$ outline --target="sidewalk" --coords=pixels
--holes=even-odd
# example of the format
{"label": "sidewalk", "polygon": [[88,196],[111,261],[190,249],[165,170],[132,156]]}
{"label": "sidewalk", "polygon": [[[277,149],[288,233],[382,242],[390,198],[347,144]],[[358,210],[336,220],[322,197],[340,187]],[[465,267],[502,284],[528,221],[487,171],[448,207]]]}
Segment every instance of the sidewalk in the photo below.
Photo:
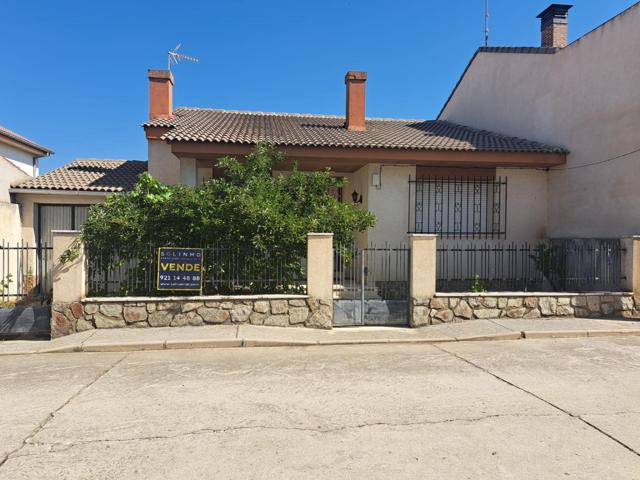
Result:
{"label": "sidewalk", "polygon": [[465,341],[511,340],[545,338],[566,338],[631,335],[640,335],[640,321],[589,319],[571,319],[551,318],[547,319],[512,319],[476,320],[460,323],[437,325],[419,329],[384,327],[357,327],[323,330],[270,327],[246,325],[226,325],[193,327],[134,329],[92,330],[49,341],[0,341],[0,355],[11,355],[76,352],[133,351],[174,349],[331,345],[398,343],[432,343]]}

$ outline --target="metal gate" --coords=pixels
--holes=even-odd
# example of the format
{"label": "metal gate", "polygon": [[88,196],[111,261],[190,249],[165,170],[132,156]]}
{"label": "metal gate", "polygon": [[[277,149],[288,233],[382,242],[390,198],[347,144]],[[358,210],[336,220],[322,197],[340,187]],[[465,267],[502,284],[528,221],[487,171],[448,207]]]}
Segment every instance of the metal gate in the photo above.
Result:
{"label": "metal gate", "polygon": [[0,301],[6,303],[28,299],[42,299],[50,294],[52,286],[52,265],[53,257],[52,252],[53,248],[47,244],[31,244],[23,242],[10,243],[0,239]]}
{"label": "metal gate", "polygon": [[378,247],[358,248],[354,246],[337,246],[334,251],[334,311],[333,322],[334,326],[374,325],[403,326],[408,324],[409,312],[409,250],[406,246],[394,247]]}

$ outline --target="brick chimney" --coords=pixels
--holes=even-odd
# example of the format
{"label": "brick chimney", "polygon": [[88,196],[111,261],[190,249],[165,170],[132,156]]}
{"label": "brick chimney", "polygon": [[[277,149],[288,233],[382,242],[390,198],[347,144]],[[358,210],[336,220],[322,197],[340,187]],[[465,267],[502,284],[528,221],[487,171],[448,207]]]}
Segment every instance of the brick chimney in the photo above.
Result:
{"label": "brick chimney", "polygon": [[365,114],[365,85],[368,73],[359,71],[348,71],[345,77],[346,91],[346,120],[345,125],[348,130],[359,131],[366,131]]}
{"label": "brick chimney", "polygon": [[168,70],[156,70],[148,69],[149,87],[149,119],[164,118],[171,118],[173,114],[172,103],[173,74]]}
{"label": "brick chimney", "polygon": [[536,17],[541,19],[541,32],[542,36],[541,47],[548,47],[563,48],[567,46],[568,42],[568,12],[572,7],[572,5],[560,4],[552,4]]}

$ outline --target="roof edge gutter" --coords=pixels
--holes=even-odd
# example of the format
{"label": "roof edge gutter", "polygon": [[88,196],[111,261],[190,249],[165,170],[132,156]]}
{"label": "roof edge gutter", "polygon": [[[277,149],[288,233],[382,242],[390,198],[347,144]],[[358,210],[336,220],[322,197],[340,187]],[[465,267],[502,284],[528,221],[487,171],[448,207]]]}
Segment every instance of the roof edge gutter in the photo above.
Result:
{"label": "roof edge gutter", "polygon": [[110,194],[123,193],[118,191],[110,192],[88,191],[69,190],[57,189],[38,189],[16,188],[10,188],[8,193],[21,194],[33,194],[56,195],[84,196],[105,196]]}

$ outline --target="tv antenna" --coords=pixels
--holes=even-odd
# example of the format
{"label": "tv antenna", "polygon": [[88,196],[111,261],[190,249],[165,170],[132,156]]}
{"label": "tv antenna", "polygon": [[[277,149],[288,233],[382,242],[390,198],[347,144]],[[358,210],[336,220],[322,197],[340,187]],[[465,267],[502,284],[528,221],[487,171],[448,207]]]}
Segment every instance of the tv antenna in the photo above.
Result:
{"label": "tv antenna", "polygon": [[485,47],[488,47],[489,41],[489,0],[485,0],[485,27],[484,31],[485,41]]}
{"label": "tv antenna", "polygon": [[171,70],[171,65],[177,65],[180,61],[184,60],[199,63],[199,59],[195,57],[182,54],[177,52],[181,48],[182,44],[178,43],[174,49],[167,51],[168,57],[168,70]]}

